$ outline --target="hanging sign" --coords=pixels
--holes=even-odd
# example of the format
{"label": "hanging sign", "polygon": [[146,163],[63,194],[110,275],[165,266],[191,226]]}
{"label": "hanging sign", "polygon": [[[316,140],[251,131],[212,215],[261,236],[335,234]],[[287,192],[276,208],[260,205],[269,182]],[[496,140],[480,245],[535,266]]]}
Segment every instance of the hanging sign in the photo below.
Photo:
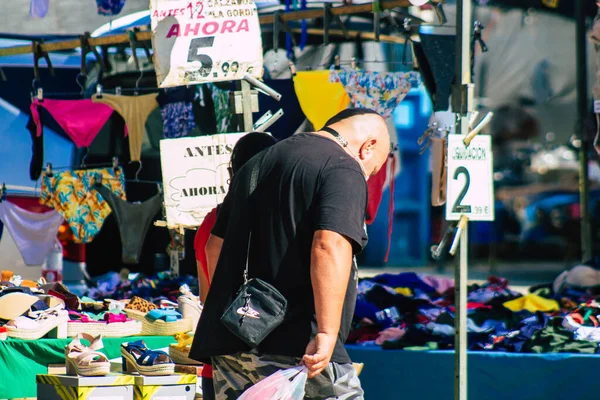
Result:
{"label": "hanging sign", "polygon": [[182,226],[187,227],[195,227],[200,225],[207,213],[223,201],[229,187],[230,177],[228,169],[233,148],[236,143],[245,133],[234,133],[172,139],[164,139],[160,141],[160,153],[164,190],[164,201],[168,227]]}
{"label": "hanging sign", "polygon": [[466,215],[470,221],[493,221],[495,216],[493,180],[493,158],[491,144],[491,137],[487,135],[479,135],[475,136],[468,147],[463,143],[463,136],[451,133],[448,137],[447,175],[447,191],[446,220],[459,220],[462,215]]}
{"label": "hanging sign", "polygon": [[263,77],[263,56],[261,34],[258,12],[253,0],[150,0],[150,7],[154,62],[158,86],[164,88],[220,81],[241,80],[247,74],[257,78]]}

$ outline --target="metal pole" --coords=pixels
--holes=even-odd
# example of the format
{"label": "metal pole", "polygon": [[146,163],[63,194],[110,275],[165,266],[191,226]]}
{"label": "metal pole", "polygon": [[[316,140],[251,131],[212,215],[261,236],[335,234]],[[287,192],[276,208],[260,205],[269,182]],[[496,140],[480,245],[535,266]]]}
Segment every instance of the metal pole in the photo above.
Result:
{"label": "metal pole", "polygon": [[[471,73],[471,50],[470,46],[472,23],[472,7],[471,0],[456,0],[456,81],[452,96],[452,105],[453,111],[456,115],[456,128],[455,133],[466,137],[469,132],[469,124],[468,113],[472,111],[473,101],[473,89]],[[466,311],[468,268],[468,221],[462,230],[460,240],[460,261],[459,266],[455,271],[455,367],[454,400],[467,400],[467,358]]]}
{"label": "metal pole", "polygon": [[460,234],[460,267],[455,269],[455,282],[459,282],[455,286],[455,373],[454,400],[467,400],[467,338],[466,334],[467,330],[467,293],[468,267],[468,221]]}
{"label": "metal pole", "polygon": [[588,159],[588,141],[584,129],[584,125],[588,110],[587,87],[587,69],[586,46],[587,42],[586,33],[584,0],[576,0],[576,73],[577,95],[577,111],[576,134],[580,141],[579,158],[579,182],[581,217],[581,244],[582,262],[592,260],[591,221],[590,223],[589,200]]}
{"label": "metal pole", "polygon": [[241,83],[242,101],[243,115],[243,132],[251,132],[253,129],[252,103],[251,94],[251,88],[250,83],[245,80],[242,80]]}

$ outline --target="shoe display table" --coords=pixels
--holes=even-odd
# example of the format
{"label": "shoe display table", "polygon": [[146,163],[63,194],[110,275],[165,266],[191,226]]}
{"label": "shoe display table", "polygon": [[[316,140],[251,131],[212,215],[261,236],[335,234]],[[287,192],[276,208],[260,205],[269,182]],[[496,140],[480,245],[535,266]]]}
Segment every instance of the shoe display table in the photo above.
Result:
{"label": "shoe display table", "polygon": [[[16,340],[10,338],[4,341],[0,341],[0,399],[25,398],[36,398],[36,375],[48,374],[48,364],[65,364],[64,349],[71,339]],[[177,343],[172,336],[135,336],[137,337],[113,338],[103,338],[104,347],[101,351],[110,359],[120,358],[120,343],[139,340],[144,340],[147,346],[152,349],[166,348],[170,343]]]}

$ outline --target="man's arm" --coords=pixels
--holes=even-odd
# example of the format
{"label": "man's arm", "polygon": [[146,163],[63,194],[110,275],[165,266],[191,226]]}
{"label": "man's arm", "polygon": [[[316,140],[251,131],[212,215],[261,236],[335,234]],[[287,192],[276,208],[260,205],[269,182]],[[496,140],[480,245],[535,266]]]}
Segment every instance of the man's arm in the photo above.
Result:
{"label": "man's arm", "polygon": [[315,338],[308,345],[303,360],[309,371],[309,378],[313,378],[322,372],[329,363],[335,347],[340,327],[345,296],[350,275],[352,260],[352,247],[350,241],[344,236],[332,231],[324,230],[317,230],[314,235],[312,244],[310,272],[314,296],[318,332]]}
{"label": "man's arm", "polygon": [[207,242],[205,249],[207,261],[207,266],[209,274],[210,280],[212,282],[221,250],[223,243],[223,239],[211,233]]}

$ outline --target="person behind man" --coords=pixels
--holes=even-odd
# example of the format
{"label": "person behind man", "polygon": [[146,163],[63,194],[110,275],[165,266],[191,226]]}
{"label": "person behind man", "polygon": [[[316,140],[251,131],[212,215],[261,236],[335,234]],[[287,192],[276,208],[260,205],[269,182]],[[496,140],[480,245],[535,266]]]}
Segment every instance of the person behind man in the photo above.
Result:
{"label": "person behind man", "polygon": [[[207,242],[216,220],[218,210],[220,206],[220,204],[208,213],[202,223],[199,227],[195,237],[194,244],[198,269],[198,277],[200,284],[200,299],[204,304],[210,287],[210,280],[208,272],[205,249]],[[278,141],[269,134],[258,132],[251,132],[244,136],[237,142],[232,151],[229,171],[232,178],[248,160],[263,150],[277,142]],[[202,371],[202,380],[203,398],[206,400],[211,400],[215,399],[213,385],[213,375],[212,366],[206,362]]]}
{"label": "person behind man", "polygon": [[[234,177],[206,247],[207,262],[212,284],[194,339],[190,356],[198,360],[212,359],[216,399],[236,399],[247,388],[276,371],[303,363],[309,369],[309,379],[306,386],[306,399],[363,399],[363,390],[343,344],[348,335],[356,301],[357,270],[352,257],[366,246],[367,238],[364,224],[367,201],[367,179],[378,172],[389,155],[391,145],[386,123],[376,112],[366,109],[347,109],[334,116],[320,132],[296,134],[276,144],[249,161]],[[257,348],[252,349],[234,335],[221,323],[220,318],[235,296],[243,280],[250,231],[249,278],[259,278],[271,284],[287,298],[288,308],[285,320],[262,341]],[[260,161],[256,190],[248,197],[250,176]]]}

